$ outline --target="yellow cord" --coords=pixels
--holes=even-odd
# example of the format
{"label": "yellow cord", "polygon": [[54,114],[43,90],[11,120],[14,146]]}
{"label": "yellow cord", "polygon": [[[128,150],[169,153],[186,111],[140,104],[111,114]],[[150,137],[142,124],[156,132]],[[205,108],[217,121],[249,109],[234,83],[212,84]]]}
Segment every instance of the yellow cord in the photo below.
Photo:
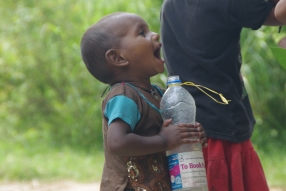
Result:
{"label": "yellow cord", "polygon": [[[182,83],[183,85],[194,86],[197,88],[212,99],[216,102],[220,104],[226,105],[230,103],[229,102],[232,100],[227,100],[222,94],[208,88],[200,85],[195,84],[192,82],[186,82]],[[219,95],[222,101],[222,102],[219,101],[214,98],[203,90],[202,88],[203,88],[211,92]]]}

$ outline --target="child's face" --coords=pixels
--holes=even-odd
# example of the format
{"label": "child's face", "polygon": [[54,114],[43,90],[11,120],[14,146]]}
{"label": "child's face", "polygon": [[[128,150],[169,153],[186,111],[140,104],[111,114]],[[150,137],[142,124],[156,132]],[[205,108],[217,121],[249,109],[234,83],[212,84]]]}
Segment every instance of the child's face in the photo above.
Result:
{"label": "child's face", "polygon": [[147,23],[140,17],[134,14],[124,14],[121,20],[122,22],[118,23],[119,29],[122,33],[122,37],[120,41],[120,51],[122,52],[122,56],[130,63],[129,68],[132,74],[138,77],[148,78],[157,74],[164,72],[164,62],[161,58],[160,54],[161,44],[159,41],[159,35],[149,30]]}

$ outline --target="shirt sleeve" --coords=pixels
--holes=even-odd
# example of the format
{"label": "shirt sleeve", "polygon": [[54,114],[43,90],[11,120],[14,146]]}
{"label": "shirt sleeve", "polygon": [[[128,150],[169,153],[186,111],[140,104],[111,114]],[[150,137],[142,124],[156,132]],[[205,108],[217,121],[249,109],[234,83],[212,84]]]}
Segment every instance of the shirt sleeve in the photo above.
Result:
{"label": "shirt sleeve", "polygon": [[255,30],[261,27],[266,19],[270,12],[273,7],[273,4],[266,0],[232,0],[230,4],[229,15],[231,20],[236,23],[239,27],[251,28],[251,29]]}
{"label": "shirt sleeve", "polygon": [[129,125],[133,131],[137,123],[140,119],[141,117],[140,112],[136,103],[131,99],[127,97],[122,95],[118,95],[109,100],[107,104],[106,105],[104,112],[105,117],[107,117],[108,121],[108,125],[110,125],[114,120],[119,118]]}

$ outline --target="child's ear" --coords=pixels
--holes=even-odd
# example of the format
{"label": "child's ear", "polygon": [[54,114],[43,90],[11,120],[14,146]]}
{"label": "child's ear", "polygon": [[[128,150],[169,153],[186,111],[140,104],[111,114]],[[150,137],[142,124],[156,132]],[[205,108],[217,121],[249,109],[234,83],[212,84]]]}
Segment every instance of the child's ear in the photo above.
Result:
{"label": "child's ear", "polygon": [[129,64],[129,62],[122,57],[119,50],[117,49],[109,49],[106,53],[106,55],[105,55],[108,62],[109,62],[116,65],[117,66],[125,66]]}

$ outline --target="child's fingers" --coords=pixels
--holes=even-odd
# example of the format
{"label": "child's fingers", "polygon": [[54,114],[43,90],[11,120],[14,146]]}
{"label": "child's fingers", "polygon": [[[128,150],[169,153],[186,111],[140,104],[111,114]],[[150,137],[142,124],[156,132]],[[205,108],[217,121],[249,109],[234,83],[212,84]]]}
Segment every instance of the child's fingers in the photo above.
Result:
{"label": "child's fingers", "polygon": [[206,136],[206,132],[204,131],[200,132],[199,133],[199,137],[201,138],[205,138]]}
{"label": "child's fingers", "polygon": [[180,127],[185,127],[192,128],[196,128],[194,124],[190,123],[178,123],[177,125]]}
{"label": "child's fingers", "polygon": [[200,123],[196,123],[195,126],[199,132],[205,131],[204,130],[204,129]]}
{"label": "child's fingers", "polygon": [[197,132],[197,134],[201,132],[202,132],[204,131],[199,131],[198,129],[193,126],[179,126],[180,131],[183,132]]}
{"label": "child's fingers", "polygon": [[171,124],[172,120],[173,119],[166,119],[168,120],[164,120],[163,123],[163,127],[167,127]]}
{"label": "child's fingers", "polygon": [[181,128],[181,130],[180,128],[181,132],[194,132],[198,134],[199,134],[199,133],[196,128]]}
{"label": "child's fingers", "polygon": [[181,132],[181,138],[184,139],[184,138],[189,139],[200,139],[200,136],[198,132],[192,131],[194,132],[188,131],[184,132]]}
{"label": "child's fingers", "polygon": [[199,127],[203,127],[202,126],[200,123],[196,122],[194,126],[197,128]]}
{"label": "child's fingers", "polygon": [[206,137],[200,140],[200,141],[202,145],[203,148],[206,148],[208,146],[207,139]]}
{"label": "child's fingers", "polygon": [[192,143],[196,143],[200,142],[200,140],[195,138],[185,138],[183,139],[182,140],[183,144],[187,144],[188,142],[188,144]]}

